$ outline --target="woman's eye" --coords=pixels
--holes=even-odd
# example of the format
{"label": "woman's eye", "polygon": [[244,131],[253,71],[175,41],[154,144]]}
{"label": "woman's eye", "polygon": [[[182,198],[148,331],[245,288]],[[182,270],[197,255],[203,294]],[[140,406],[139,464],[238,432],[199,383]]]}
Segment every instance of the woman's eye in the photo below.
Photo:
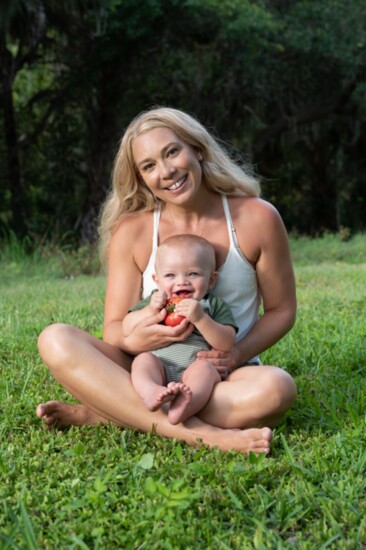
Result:
{"label": "woman's eye", "polygon": [[144,171],[149,171],[153,166],[153,164],[151,163],[144,165],[142,169]]}
{"label": "woman's eye", "polygon": [[174,147],[170,149],[169,150],[167,154],[169,156],[171,156],[178,152],[178,148],[176,147]]}

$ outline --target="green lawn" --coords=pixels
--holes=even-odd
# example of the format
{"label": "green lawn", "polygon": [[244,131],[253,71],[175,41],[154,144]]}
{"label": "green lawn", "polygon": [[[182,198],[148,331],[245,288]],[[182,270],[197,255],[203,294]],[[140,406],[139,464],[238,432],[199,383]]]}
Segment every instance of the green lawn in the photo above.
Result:
{"label": "green lawn", "polygon": [[261,357],[264,361],[284,366],[297,380],[299,395],[295,405],[275,431],[273,449],[269,457],[244,456],[235,452],[224,454],[216,450],[190,448],[185,444],[110,426],[97,428],[84,427],[55,432],[48,432],[34,414],[36,403],[49,398],[73,401],[47,372],[38,356],[36,346],[37,336],[43,327],[54,321],[69,322],[100,336],[103,310],[104,276],[81,274],[92,271],[85,250],[78,256],[54,252],[46,258],[38,254],[27,259],[15,246],[2,252],[0,263],[1,308],[0,313],[1,419],[0,548],[41,549],[75,548],[88,549],[273,549],[366,549],[366,443],[365,430],[366,398],[365,372],[366,355],[366,236],[357,236],[346,243],[330,235],[315,241],[303,238],[291,240],[297,279],[299,308],[297,324],[290,334]]}

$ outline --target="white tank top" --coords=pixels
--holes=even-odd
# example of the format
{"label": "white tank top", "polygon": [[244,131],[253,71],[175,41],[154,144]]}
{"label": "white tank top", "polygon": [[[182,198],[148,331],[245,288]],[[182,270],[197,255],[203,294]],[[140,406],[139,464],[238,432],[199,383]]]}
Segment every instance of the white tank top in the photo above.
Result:
{"label": "white tank top", "polygon": [[[229,208],[227,197],[222,194],[222,201],[226,219],[230,243],[228,254],[224,263],[218,271],[219,275],[218,279],[212,292],[227,302],[231,309],[235,320],[239,328],[237,335],[237,341],[244,337],[256,322],[258,318],[258,311],[261,301],[255,269],[245,257],[239,247]],[[158,244],[158,232],[160,216],[160,202],[154,212],[153,219],[153,228],[152,251],[148,264],[143,274],[143,297],[147,297],[156,286],[152,278],[154,271],[155,257]],[[254,361],[258,359],[257,357],[250,360]]]}

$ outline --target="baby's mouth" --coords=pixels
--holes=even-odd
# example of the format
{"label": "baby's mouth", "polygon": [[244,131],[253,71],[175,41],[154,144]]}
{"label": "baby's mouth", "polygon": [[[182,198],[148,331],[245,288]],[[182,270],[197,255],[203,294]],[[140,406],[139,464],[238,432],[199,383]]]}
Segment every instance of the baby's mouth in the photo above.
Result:
{"label": "baby's mouth", "polygon": [[181,290],[174,293],[174,297],[175,296],[182,298],[188,298],[192,296],[192,293],[185,290]]}

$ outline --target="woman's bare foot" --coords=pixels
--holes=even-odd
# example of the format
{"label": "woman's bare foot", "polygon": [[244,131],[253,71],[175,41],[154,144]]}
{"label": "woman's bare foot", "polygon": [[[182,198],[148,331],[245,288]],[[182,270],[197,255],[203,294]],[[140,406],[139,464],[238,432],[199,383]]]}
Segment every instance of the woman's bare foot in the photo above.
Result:
{"label": "woman's bare foot", "polygon": [[267,427],[262,428],[253,428],[241,430],[242,429],[224,429],[218,428],[217,431],[210,431],[205,438],[200,441],[210,447],[216,447],[225,452],[233,450],[241,452],[246,455],[250,452],[257,454],[265,453],[269,453],[270,449],[270,445],[272,438],[272,431]]}
{"label": "woman's bare foot", "polygon": [[99,423],[105,423],[104,419],[83,405],[75,404],[67,404],[57,401],[47,401],[49,402],[39,404],[36,409],[36,415],[44,421],[48,427],[58,427],[76,425],[76,426],[89,425],[96,425]]}
{"label": "woman's bare foot", "polygon": [[[272,438],[272,433],[270,429],[266,427],[261,429],[255,428],[242,430],[238,429],[226,429],[216,428],[211,427],[203,438],[202,431],[197,432],[194,425],[196,421],[193,417],[187,424],[191,430],[191,434],[197,433],[196,439],[184,438],[189,444],[198,445],[200,443],[212,448],[216,447],[225,452],[232,450],[238,451],[247,454],[251,451],[257,454],[269,452]],[[58,426],[83,425],[96,425],[99,423],[105,423],[105,420],[83,405],[64,404],[58,401],[51,401],[37,405],[36,412],[37,416],[45,421],[48,427]]]}

